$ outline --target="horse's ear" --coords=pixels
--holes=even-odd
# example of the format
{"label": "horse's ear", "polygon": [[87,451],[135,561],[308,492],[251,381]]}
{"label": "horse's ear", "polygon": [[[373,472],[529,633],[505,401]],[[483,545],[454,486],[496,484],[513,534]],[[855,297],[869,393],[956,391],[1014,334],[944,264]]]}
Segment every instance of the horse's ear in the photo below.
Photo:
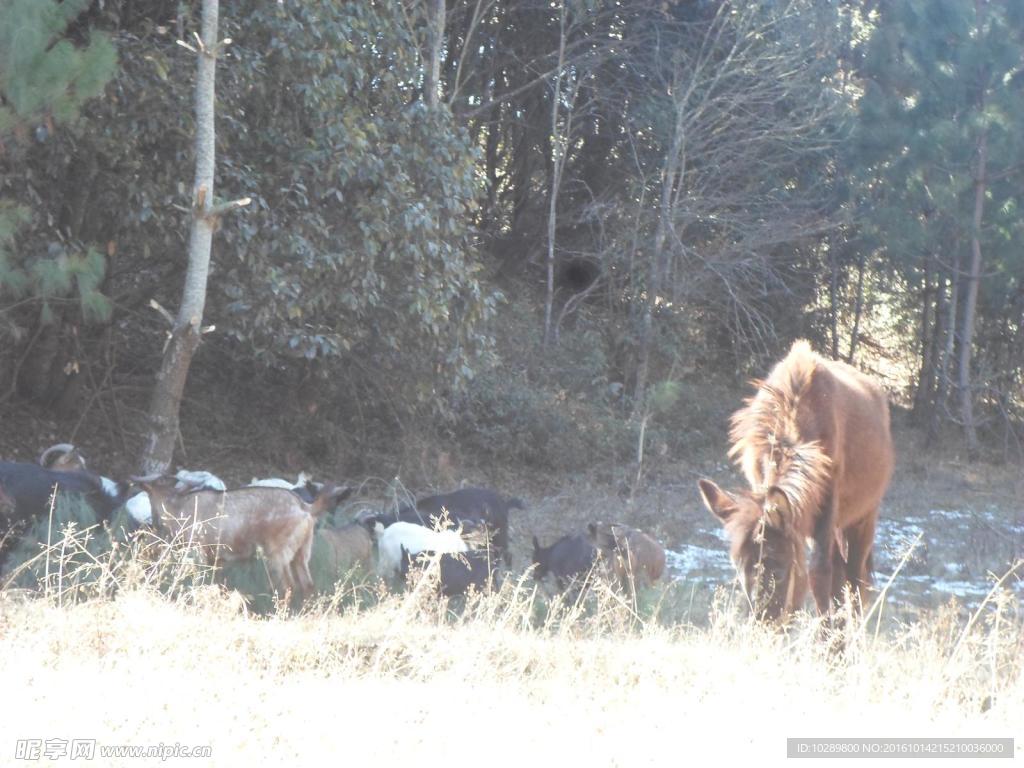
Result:
{"label": "horse's ear", "polygon": [[787,520],[792,519],[793,510],[789,496],[778,486],[772,486],[767,492],[765,502],[765,513],[768,525],[777,528],[781,528],[785,526]]}
{"label": "horse's ear", "polygon": [[597,524],[591,521],[588,525],[588,534],[591,539],[596,539],[597,535]]}
{"label": "horse's ear", "polygon": [[707,479],[701,479],[698,484],[704,504],[721,522],[725,523],[737,511],[738,507],[733,497],[723,490],[712,481]]}
{"label": "horse's ear", "polygon": [[538,552],[542,550],[542,548],[539,543],[537,536],[534,534],[532,538],[533,547],[535,552]]}

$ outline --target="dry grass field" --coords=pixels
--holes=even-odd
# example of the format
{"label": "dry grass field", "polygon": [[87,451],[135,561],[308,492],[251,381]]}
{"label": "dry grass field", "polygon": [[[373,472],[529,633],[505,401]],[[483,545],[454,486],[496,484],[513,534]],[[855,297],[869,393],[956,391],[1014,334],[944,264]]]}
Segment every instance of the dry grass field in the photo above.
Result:
{"label": "dry grass field", "polygon": [[[263,565],[235,566],[213,583],[182,550],[153,554],[76,533],[38,532],[55,543],[27,581],[16,579],[0,595],[0,676],[6,682],[0,765],[74,765],[68,757],[46,757],[45,740],[92,739],[100,747],[209,747],[210,757],[132,757],[95,753],[95,765],[442,765],[716,765],[724,760],[768,766],[786,761],[786,737],[1014,737],[1024,747],[1024,618],[1020,567],[998,586],[993,584],[1024,552],[1021,475],[1015,466],[966,465],[955,456],[926,457],[910,444],[900,446],[901,464],[882,510],[877,579],[881,597],[865,619],[851,620],[844,635],[823,643],[819,620],[804,613],[783,631],[753,624],[735,587],[716,521],[701,505],[693,485],[701,475],[739,482],[717,452],[653,471],[638,494],[628,493],[629,479],[582,476],[524,488],[511,478],[467,477],[526,497],[529,506],[511,521],[514,574],[497,594],[442,603],[424,585],[391,595],[361,577],[331,588],[314,546],[312,569],[323,594],[296,613],[271,605]],[[534,532],[546,542],[593,519],[620,520],[651,531],[671,549],[670,582],[632,598],[599,584],[580,605],[562,606],[524,573]],[[18,740],[39,739],[39,760],[14,761]],[[342,518],[383,503],[366,493],[339,513]]]}
{"label": "dry grass field", "polygon": [[[757,626],[729,596],[720,599],[701,626],[663,614],[654,595],[642,607],[600,585],[577,606],[553,605],[530,579],[510,580],[495,594],[450,604],[438,601],[426,582],[393,596],[353,581],[297,613],[252,614],[237,593],[197,582],[187,561],[174,557],[155,563],[125,552],[62,571],[61,559],[78,546],[70,537],[51,552],[50,579],[42,593],[10,589],[0,594],[0,674],[7,685],[2,751],[7,765],[18,739],[95,739],[98,745],[181,745],[210,747],[211,758],[94,757],[100,765],[585,765],[717,765],[721,759],[772,764],[785,761],[786,737],[1024,737],[1024,637],[1017,599],[998,590],[968,618],[953,610],[936,611],[913,623],[880,629],[876,612],[850,624],[838,653],[821,640],[821,626],[809,616],[799,617],[785,632]],[[34,765],[75,764],[42,756]]]}

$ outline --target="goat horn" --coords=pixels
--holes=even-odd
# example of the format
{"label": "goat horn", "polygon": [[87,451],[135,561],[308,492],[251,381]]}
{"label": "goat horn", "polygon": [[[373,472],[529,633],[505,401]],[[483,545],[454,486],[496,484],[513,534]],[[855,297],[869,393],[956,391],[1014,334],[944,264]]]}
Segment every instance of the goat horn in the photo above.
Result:
{"label": "goat horn", "polygon": [[39,465],[46,467],[49,456],[53,453],[59,452],[65,454],[75,450],[75,447],[69,443],[64,443],[60,444],[56,444],[46,449],[39,457],[38,461]]}

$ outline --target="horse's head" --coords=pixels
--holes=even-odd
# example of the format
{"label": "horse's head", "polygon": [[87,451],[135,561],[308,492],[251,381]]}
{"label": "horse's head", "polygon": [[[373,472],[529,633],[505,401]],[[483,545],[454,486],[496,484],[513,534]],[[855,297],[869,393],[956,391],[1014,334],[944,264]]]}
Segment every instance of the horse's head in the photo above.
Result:
{"label": "horse's head", "polygon": [[730,556],[755,615],[760,619],[775,620],[802,606],[807,590],[806,560],[803,539],[793,525],[793,513],[788,496],[776,486],[763,493],[739,492],[727,493],[710,480],[701,479],[699,485],[704,504],[723,523],[731,545]]}

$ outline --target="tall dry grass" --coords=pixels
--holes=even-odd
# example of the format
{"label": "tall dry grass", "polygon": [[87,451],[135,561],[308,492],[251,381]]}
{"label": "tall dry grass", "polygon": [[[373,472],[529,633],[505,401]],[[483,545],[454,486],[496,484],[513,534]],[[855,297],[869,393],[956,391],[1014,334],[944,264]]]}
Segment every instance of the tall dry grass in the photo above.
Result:
{"label": "tall dry grass", "polygon": [[87,549],[82,531],[71,531],[39,555],[48,562],[38,589],[0,591],[0,667],[6,695],[0,755],[12,755],[16,738],[95,738],[101,744],[210,744],[212,760],[150,761],[170,765],[391,765],[402,759],[432,765],[450,761],[520,766],[536,762],[580,765],[704,764],[717,757],[783,762],[786,737],[1024,736],[1024,644],[1019,604],[999,589],[969,623],[949,609],[913,624],[883,630],[874,618],[849,620],[841,652],[830,651],[817,620],[803,615],[784,632],[753,624],[735,601],[723,597],[704,626],[674,621],[600,585],[576,604],[551,603],[529,579],[509,579],[498,592],[453,604],[437,600],[428,579],[397,595],[349,580],[294,614],[285,608],[256,615],[238,593],[210,583],[210,574],[193,563],[187,547],[120,544],[99,557]]}

